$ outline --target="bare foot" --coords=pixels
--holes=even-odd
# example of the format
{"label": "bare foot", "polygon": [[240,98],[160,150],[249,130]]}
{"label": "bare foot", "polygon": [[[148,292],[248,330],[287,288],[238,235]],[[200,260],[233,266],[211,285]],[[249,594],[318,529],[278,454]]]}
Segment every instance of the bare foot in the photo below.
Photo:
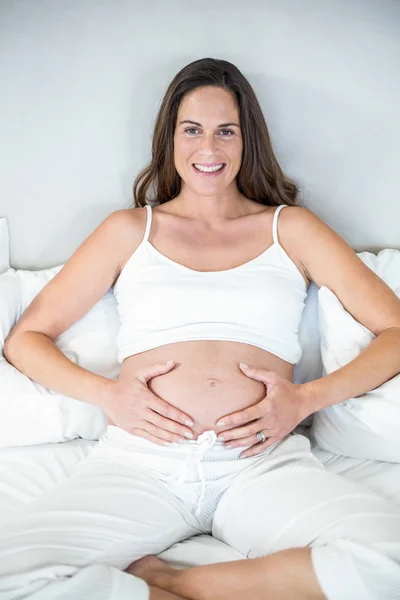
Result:
{"label": "bare foot", "polygon": [[175,570],[160,559],[153,555],[148,555],[136,561],[132,562],[125,571],[144,580],[150,585],[159,586],[161,587],[162,581],[165,581],[165,578],[171,575]]}

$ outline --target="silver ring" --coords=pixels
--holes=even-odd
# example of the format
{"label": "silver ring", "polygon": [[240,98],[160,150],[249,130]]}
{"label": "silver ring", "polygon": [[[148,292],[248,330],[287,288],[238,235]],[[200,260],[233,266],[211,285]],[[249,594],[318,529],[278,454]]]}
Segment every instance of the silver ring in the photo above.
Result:
{"label": "silver ring", "polygon": [[259,442],[264,442],[266,441],[266,437],[262,430],[256,433],[256,437]]}

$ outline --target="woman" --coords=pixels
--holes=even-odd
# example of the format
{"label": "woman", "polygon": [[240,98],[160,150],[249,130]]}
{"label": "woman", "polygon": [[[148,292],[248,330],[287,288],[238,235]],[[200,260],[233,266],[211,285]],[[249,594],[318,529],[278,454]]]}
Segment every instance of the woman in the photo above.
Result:
{"label": "woman", "polygon": [[[290,433],[304,417],[319,409],[361,394],[394,376],[400,370],[400,304],[394,293],[359,260],[347,244],[318,218],[297,203],[297,189],[281,171],[272,150],[265,121],[252,88],[237,68],[225,61],[204,58],[187,66],[172,81],[163,100],[155,127],[152,162],[137,178],[134,189],[137,208],[114,212],[94,231],[28,308],[8,338],[5,349],[7,359],[27,375],[59,393],[101,406],[109,418],[107,432],[66,483],[27,506],[19,518],[1,530],[0,590],[6,598],[169,599],[180,597],[197,599],[270,598],[320,599],[394,598],[400,586],[400,515],[397,508],[359,485],[325,471],[311,453],[307,438]],[[294,385],[292,368],[302,355],[297,333],[309,281],[331,288],[349,312],[378,336],[372,344],[347,366],[310,384]],[[55,338],[86,312],[113,285],[122,321],[117,346],[122,367],[119,379],[113,382],[74,365],[54,345]],[[134,561],[206,530],[253,560],[191,570],[174,575],[153,561]],[[154,209],[147,205],[152,188]]]}

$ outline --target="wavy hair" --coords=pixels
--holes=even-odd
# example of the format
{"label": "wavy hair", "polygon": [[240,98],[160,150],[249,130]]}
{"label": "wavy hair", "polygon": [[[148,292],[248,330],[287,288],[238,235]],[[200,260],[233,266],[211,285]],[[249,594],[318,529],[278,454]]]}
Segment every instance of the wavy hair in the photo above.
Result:
{"label": "wavy hair", "polygon": [[231,92],[235,97],[238,105],[243,144],[242,163],[236,179],[238,189],[245,197],[265,205],[274,206],[283,204],[294,205],[298,203],[298,189],[295,183],[283,173],[275,156],[265,119],[254,91],[248,81],[236,66],[225,60],[210,58],[205,58],[192,62],[179,71],[170,84],[163,98],[157,117],[153,133],[151,162],[138,174],[133,185],[134,207],[142,207],[148,204],[161,204],[173,199],[181,192],[181,178],[175,168],[174,159],[174,136],[179,106],[184,96],[197,88],[205,86],[216,86]]}

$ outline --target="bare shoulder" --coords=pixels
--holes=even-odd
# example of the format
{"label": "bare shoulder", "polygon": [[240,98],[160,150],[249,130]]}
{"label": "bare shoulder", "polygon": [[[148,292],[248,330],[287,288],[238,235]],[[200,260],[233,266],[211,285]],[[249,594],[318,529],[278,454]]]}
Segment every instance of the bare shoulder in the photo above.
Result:
{"label": "bare shoulder", "polygon": [[340,235],[309,209],[303,206],[290,206],[281,212],[279,216],[279,235],[304,267],[310,280],[315,282],[319,286],[326,285],[326,280],[321,279],[317,268],[317,262],[325,262],[327,258],[326,254],[340,254],[340,260],[358,260],[355,253]]}
{"label": "bare shoulder", "polygon": [[129,208],[127,209],[120,209],[113,212],[105,219],[105,223],[107,223],[110,234],[118,235],[122,243],[126,239],[130,239],[138,237],[143,234],[146,222],[147,214],[146,208]]}
{"label": "bare shoulder", "polygon": [[115,211],[106,217],[94,231],[87,237],[66,262],[63,267],[46,285],[34,299],[11,332],[7,343],[8,347],[12,338],[26,330],[42,332],[54,340],[64,331],[85,314],[105,293],[115,282],[126,259],[140,243],[145,227],[146,209],[123,209]]}
{"label": "bare shoulder", "polygon": [[337,270],[341,271],[345,268],[354,268],[359,269],[362,262],[346,241],[333,229],[314,213],[304,206],[292,206],[282,212],[279,218],[279,231],[282,237],[290,245],[292,250],[304,267],[310,280],[315,282],[319,287],[325,285],[331,288],[336,286],[331,274]]}
{"label": "bare shoulder", "polygon": [[303,266],[309,279],[316,283],[318,287],[325,286],[334,293],[348,312],[377,336],[383,330],[393,327],[400,327],[400,301],[392,289],[361,260],[353,249],[341,236],[310,210],[304,207],[296,206],[282,211],[282,220],[280,215],[280,233]]}
{"label": "bare shoulder", "polygon": [[109,228],[110,234],[113,238],[115,243],[120,247],[120,253],[121,259],[118,276],[131,255],[139,246],[143,238],[146,226],[147,218],[147,208],[141,207],[132,209],[120,209],[110,214],[108,218],[110,222]]}
{"label": "bare shoulder", "polygon": [[285,211],[284,209],[279,216],[279,227],[282,231],[290,234],[291,236],[296,234],[302,227],[313,228],[320,226],[328,227],[321,219],[310,210],[303,206],[288,206]]}
{"label": "bare shoulder", "polygon": [[[312,281],[312,279],[306,268],[302,253],[303,242],[305,238],[302,234],[302,229],[306,220],[312,218],[312,213],[302,206],[285,206],[285,209],[280,211],[278,222],[278,239],[280,244],[284,249],[296,265],[301,273],[307,285]],[[280,207],[271,207],[271,219],[274,217],[276,210]]]}

